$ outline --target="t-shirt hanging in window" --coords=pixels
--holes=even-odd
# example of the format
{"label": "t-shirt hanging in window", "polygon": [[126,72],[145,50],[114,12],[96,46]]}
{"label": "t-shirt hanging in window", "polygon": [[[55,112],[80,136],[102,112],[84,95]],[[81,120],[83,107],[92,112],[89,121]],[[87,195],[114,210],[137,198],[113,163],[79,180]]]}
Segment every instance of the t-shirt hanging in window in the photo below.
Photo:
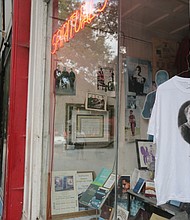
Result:
{"label": "t-shirt hanging in window", "polygon": [[190,166],[190,78],[183,78],[178,76],[174,76],[157,88],[155,103],[152,112],[147,133],[154,136],[154,141],[157,147],[155,173],[155,184],[157,200],[157,204],[160,205],[165,203],[170,200],[177,200],[183,202],[190,202],[190,176],[189,172]]}

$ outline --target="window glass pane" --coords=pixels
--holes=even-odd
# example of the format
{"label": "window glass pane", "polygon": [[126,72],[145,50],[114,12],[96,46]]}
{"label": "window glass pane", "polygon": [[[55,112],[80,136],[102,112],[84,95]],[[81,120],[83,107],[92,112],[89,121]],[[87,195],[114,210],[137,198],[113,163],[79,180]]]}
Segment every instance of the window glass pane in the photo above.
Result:
{"label": "window glass pane", "polygon": [[[55,108],[54,131],[54,152],[52,181],[53,187],[52,199],[53,203],[52,212],[53,215],[79,211],[89,209],[93,209],[78,203],[78,199],[97,175],[105,168],[108,171],[114,169],[115,155],[115,128],[114,130],[115,118],[116,86],[117,62],[117,11],[118,9],[116,0],[109,1],[105,0],[98,1],[96,0],[76,1],[60,0],[54,3],[52,49],[52,70],[55,80],[54,88],[56,101]],[[77,196],[77,204],[73,205],[72,197]],[[84,180],[77,180],[81,173],[85,175]],[[70,197],[67,201],[68,206],[61,205],[66,202],[66,197]]]}

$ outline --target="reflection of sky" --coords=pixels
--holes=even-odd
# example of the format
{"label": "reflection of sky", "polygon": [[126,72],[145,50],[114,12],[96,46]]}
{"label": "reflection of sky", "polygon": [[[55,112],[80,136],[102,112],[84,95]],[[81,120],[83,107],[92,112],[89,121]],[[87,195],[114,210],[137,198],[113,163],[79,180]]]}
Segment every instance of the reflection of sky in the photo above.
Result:
{"label": "reflection of sky", "polygon": [[79,2],[84,3],[83,8],[83,14],[93,14],[96,10],[97,6],[99,6],[100,2],[102,6],[103,5],[105,1],[106,0],[87,0],[85,1],[81,1]]}

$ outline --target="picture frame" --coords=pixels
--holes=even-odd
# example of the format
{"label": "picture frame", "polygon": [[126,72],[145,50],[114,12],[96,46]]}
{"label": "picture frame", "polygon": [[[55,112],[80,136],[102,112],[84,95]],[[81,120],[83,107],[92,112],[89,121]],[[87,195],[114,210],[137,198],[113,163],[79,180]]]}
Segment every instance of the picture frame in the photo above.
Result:
{"label": "picture frame", "polygon": [[93,142],[108,142],[109,138],[108,119],[108,113],[107,111],[103,112],[98,112],[83,110],[77,111],[73,110],[72,115],[72,129],[73,127],[72,136],[72,142],[76,143]]}
{"label": "picture frame", "polygon": [[[97,115],[95,114],[89,115],[91,114],[87,115],[78,114],[77,116],[76,114],[76,129],[77,127],[76,138],[84,137],[83,136],[82,134],[85,130],[85,137],[88,138],[103,138],[104,136],[104,117],[106,117],[106,115],[105,114],[101,114]],[[93,128],[93,132],[91,129],[89,130],[88,124],[95,125],[91,127]]]}
{"label": "picture frame", "polygon": [[[77,171],[56,171],[52,172],[52,179],[51,198],[52,198],[51,203],[51,209],[52,215],[56,215],[65,214],[73,212],[78,212],[79,210],[78,200],[78,196],[76,184],[76,177]],[[62,204],[66,204],[67,202],[67,207]]]}
{"label": "picture frame", "polygon": [[107,92],[105,93],[109,96],[115,97],[115,72],[116,72],[114,67],[110,67],[106,66],[102,67],[100,65],[97,71],[97,90]]}
{"label": "picture frame", "polygon": [[107,101],[107,96],[102,94],[94,93],[87,93],[86,96],[85,109],[88,110],[104,111],[108,110],[106,109]]}
{"label": "picture frame", "polygon": [[[134,57],[131,57],[127,56],[125,62],[128,79],[127,78],[128,86],[128,92],[133,92],[137,95],[135,96],[144,96],[150,92],[151,91],[152,83],[152,68],[151,63],[149,60],[145,60]],[[139,74],[138,72],[139,70]],[[140,83],[139,81],[140,79]]]}
{"label": "picture frame", "polygon": [[114,125],[113,121],[114,117],[114,106],[110,105],[107,111],[96,111],[86,110],[84,104],[68,103],[67,102],[66,106],[65,133],[66,131],[66,150],[82,149],[89,148],[112,148],[114,140]]}
{"label": "picture frame", "polygon": [[75,96],[76,94],[76,72],[71,67],[70,69],[62,66],[60,63],[57,68],[54,70],[55,84],[55,94],[58,95],[71,96]]}
{"label": "picture frame", "polygon": [[137,139],[135,140],[136,144],[137,158],[138,164],[138,168],[141,169],[150,169],[151,166],[154,166],[155,162],[156,149],[156,145],[152,142],[154,141],[143,139]]}

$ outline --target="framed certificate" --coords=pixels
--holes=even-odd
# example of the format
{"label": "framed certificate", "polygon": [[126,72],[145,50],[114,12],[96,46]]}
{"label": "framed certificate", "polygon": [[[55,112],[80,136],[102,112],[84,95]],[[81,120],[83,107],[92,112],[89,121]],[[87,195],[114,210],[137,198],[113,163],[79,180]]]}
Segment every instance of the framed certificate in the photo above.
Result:
{"label": "framed certificate", "polygon": [[68,143],[66,149],[74,149],[78,148],[82,149],[84,147],[88,148],[111,147],[113,146],[114,126],[114,106],[108,106],[108,111],[94,111],[86,109],[84,105],[76,104],[67,104],[66,111],[67,111],[66,118],[66,130],[67,138],[66,142]]}

